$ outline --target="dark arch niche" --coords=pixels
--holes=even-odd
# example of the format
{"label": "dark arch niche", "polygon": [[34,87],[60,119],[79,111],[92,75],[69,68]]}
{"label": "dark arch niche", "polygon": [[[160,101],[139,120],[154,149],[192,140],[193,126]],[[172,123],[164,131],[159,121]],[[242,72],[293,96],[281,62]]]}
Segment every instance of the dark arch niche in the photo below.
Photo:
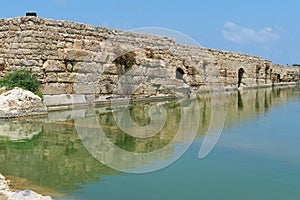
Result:
{"label": "dark arch niche", "polygon": [[277,80],[278,82],[282,82],[281,75],[279,74],[277,74]]}
{"label": "dark arch niche", "polygon": [[176,71],[176,79],[183,80],[185,80],[183,78],[184,72],[181,68],[177,68]]}
{"label": "dark arch niche", "polygon": [[245,71],[243,68],[240,68],[238,71],[238,87],[240,87],[240,85],[242,82],[243,75]]}

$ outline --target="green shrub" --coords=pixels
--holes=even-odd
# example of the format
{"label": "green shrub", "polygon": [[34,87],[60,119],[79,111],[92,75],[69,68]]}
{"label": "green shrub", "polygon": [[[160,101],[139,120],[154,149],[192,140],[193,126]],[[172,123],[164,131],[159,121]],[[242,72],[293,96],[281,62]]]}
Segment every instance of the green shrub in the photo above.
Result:
{"label": "green shrub", "polygon": [[35,91],[34,94],[38,96],[43,100],[43,93],[39,91]]}
{"label": "green shrub", "polygon": [[5,87],[9,90],[14,88],[15,87],[19,87],[23,89],[28,90],[34,93],[41,95],[39,91],[39,86],[40,88],[41,84],[38,79],[38,74],[35,73],[30,70],[25,69],[21,69],[10,73],[6,76],[1,79],[0,80],[0,87]]}

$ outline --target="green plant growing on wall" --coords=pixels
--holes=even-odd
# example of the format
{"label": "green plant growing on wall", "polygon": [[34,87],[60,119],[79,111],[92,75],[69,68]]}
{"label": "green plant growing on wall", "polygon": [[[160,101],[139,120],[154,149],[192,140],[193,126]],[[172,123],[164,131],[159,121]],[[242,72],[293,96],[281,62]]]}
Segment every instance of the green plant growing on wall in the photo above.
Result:
{"label": "green plant growing on wall", "polygon": [[118,65],[120,65],[125,67],[125,71],[127,71],[132,68],[132,67],[136,62],[136,57],[135,59],[136,55],[135,52],[131,51],[130,51],[128,52],[127,52],[117,57],[113,62]]}
{"label": "green plant growing on wall", "polygon": [[43,95],[42,94],[39,90],[39,86],[40,88],[41,84],[38,79],[38,74],[33,72],[30,68],[30,70],[25,69],[21,69],[10,73],[6,76],[1,79],[0,80],[0,87],[6,87],[7,90],[13,89],[15,87],[19,87],[23,89],[28,90],[32,92],[41,97]]}

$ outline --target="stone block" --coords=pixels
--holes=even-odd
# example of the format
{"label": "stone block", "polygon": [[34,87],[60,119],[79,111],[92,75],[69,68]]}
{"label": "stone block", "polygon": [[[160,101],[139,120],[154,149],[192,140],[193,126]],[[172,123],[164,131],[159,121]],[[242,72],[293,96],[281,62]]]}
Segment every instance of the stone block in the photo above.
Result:
{"label": "stone block", "polygon": [[65,48],[66,46],[66,42],[62,41],[63,42],[59,42],[57,45],[57,48]]}
{"label": "stone block", "polygon": [[99,86],[96,85],[91,83],[81,84],[77,84],[75,83],[72,88],[73,88],[73,93],[76,94],[97,94],[99,91]]}
{"label": "stone block", "polygon": [[146,75],[150,77],[159,77],[163,78],[164,77],[168,78],[167,73],[168,75],[168,70],[165,68],[149,68],[147,69],[147,73]]}
{"label": "stone block", "polygon": [[74,65],[73,70],[74,71],[76,71],[78,73],[92,73],[96,75],[96,74],[101,75],[99,74],[103,74],[104,69],[102,68],[104,68],[103,64],[94,62],[78,62]]}
{"label": "stone block", "polygon": [[69,49],[71,50],[66,50],[65,53],[65,59],[69,61],[86,61],[90,62],[93,61],[94,55],[94,53],[90,51],[83,50]]}
{"label": "stone block", "polygon": [[54,72],[50,72],[46,74],[46,79],[45,77],[46,82],[50,83],[51,81],[52,83],[55,82],[53,83],[57,82],[57,74]]}
{"label": "stone block", "polygon": [[66,67],[64,63],[61,61],[53,60],[49,60],[47,61],[43,64],[42,68],[46,73],[49,72],[62,72],[66,71]]}
{"label": "stone block", "polygon": [[78,74],[74,73],[57,73],[57,82],[66,83],[74,83],[76,81],[77,77]]}
{"label": "stone block", "polygon": [[106,63],[108,62],[106,61],[109,61],[111,55],[109,54],[111,53],[105,52],[97,52],[94,59],[95,62]]}
{"label": "stone block", "polygon": [[131,74],[134,76],[147,76],[147,67],[142,66],[138,65],[134,65],[131,70]]}
{"label": "stone block", "polygon": [[103,70],[103,74],[107,74],[116,75],[121,74],[121,70],[122,71],[117,65],[113,64],[104,64],[103,66],[104,72]]}
{"label": "stone block", "polygon": [[23,59],[19,61],[19,65],[22,66],[26,66],[24,67],[31,66],[37,66],[38,65],[38,61],[34,60],[27,60]]}
{"label": "stone block", "polygon": [[74,84],[93,84],[99,82],[99,75],[94,73],[78,73],[74,82]]}
{"label": "stone block", "polygon": [[86,95],[82,95],[72,94],[73,95],[65,94],[61,94],[59,95],[44,95],[44,103],[48,106],[52,106],[67,105],[84,104],[88,103],[87,102],[85,96]]}
{"label": "stone block", "polygon": [[49,95],[66,94],[72,94],[73,90],[73,84],[61,83],[47,83],[43,85],[42,84],[41,90],[44,95]]}

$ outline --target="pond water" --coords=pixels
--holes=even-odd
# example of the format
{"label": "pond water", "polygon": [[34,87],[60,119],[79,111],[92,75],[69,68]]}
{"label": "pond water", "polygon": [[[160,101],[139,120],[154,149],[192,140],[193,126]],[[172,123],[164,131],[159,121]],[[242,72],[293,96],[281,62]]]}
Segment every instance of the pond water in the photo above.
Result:
{"label": "pond water", "polygon": [[[273,199],[300,199],[299,181],[300,177],[300,88],[276,88],[274,89],[265,89],[237,91],[225,93],[227,101],[224,126],[220,137],[211,152],[204,159],[198,159],[199,150],[210,127],[216,127],[223,121],[213,114],[214,107],[209,94],[200,95],[197,101],[187,100],[180,102],[171,100],[162,102],[135,103],[118,107],[104,106],[88,109],[79,109],[51,112],[49,116],[18,120],[0,120],[0,172],[12,181],[12,187],[16,189],[31,189],[41,193],[50,195],[59,200],[85,200],[102,199],[107,200],[128,199],[133,200],[142,199],[146,200],[159,199],[209,199],[213,200],[222,199]],[[158,133],[149,136],[144,134],[152,131]],[[128,117],[133,120],[134,124],[127,121]],[[178,132],[181,127],[186,131]],[[141,128],[146,128],[144,133]]]}

